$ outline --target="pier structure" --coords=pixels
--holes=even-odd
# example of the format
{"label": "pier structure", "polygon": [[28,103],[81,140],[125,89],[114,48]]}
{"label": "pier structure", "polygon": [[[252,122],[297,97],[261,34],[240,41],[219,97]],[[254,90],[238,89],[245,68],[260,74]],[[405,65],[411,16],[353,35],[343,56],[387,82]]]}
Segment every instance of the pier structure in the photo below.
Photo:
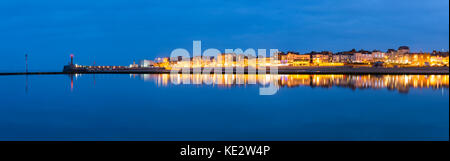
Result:
{"label": "pier structure", "polygon": [[142,72],[159,73],[166,72],[165,68],[157,67],[151,67],[153,66],[147,67],[142,67],[135,63],[129,66],[112,66],[106,65],[108,66],[102,65],[104,66],[98,65],[87,65],[79,65],[74,63],[74,56],[72,53],[70,56],[70,60],[69,64],[64,66],[63,71],[65,73],[114,73],[135,72]]}

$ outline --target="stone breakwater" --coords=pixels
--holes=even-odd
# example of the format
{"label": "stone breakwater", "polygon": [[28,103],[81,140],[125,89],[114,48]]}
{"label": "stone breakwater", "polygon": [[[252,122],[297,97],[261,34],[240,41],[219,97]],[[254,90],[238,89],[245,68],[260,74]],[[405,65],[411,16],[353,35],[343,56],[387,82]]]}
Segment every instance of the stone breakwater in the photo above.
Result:
{"label": "stone breakwater", "polygon": [[336,74],[449,74],[449,67],[414,67],[392,68],[388,68],[366,67],[348,67],[344,66],[342,67],[282,67],[278,69],[278,73],[283,74],[300,74],[304,73],[306,74],[313,73]]}
{"label": "stone breakwater", "polygon": [[[278,74],[449,74],[449,67],[406,67],[398,68],[364,67],[354,67],[342,66],[340,67],[278,67]],[[23,72],[7,73],[0,73],[0,75],[27,75],[50,74],[70,74],[83,73],[87,74],[91,73],[106,74],[157,74],[174,73],[170,70],[167,70],[158,68],[160,69],[146,69],[138,70],[140,69],[126,70],[118,70],[96,71],[77,71],[55,72],[31,72],[27,73]],[[247,68],[244,69],[244,75],[249,73]],[[186,73],[195,73],[193,68]],[[227,73],[227,69],[222,69],[222,73]],[[266,73],[269,74],[270,72],[270,68],[267,68]],[[232,73],[237,73],[235,68],[234,70],[233,68]],[[183,73],[180,69],[177,73]],[[213,73],[214,73],[214,70],[209,70]]]}
{"label": "stone breakwater", "polygon": [[[413,67],[393,68],[371,67],[353,67],[349,66],[331,67],[313,67],[310,66],[306,67],[278,67],[277,73],[280,74],[449,74],[449,67]],[[254,72],[249,72],[248,68],[244,68],[244,74],[255,73],[259,73],[259,71],[254,69],[249,71],[253,71]],[[266,72],[264,73],[270,74],[270,68],[266,68]],[[196,73],[193,68],[188,73]],[[222,69],[222,73],[227,73],[227,69]],[[236,69],[232,69],[232,73],[237,73]],[[178,73],[183,73],[183,71],[179,70]],[[213,74],[215,70],[211,70]],[[172,71],[167,71],[165,72],[169,73]]]}

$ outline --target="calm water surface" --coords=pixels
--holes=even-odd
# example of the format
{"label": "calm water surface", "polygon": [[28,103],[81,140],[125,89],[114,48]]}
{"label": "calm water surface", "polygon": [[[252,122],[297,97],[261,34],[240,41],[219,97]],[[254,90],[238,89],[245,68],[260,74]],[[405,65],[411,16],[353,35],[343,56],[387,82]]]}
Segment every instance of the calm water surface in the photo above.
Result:
{"label": "calm water surface", "polygon": [[[164,74],[146,75],[113,74],[111,75],[43,75],[21,76],[0,76],[0,140],[449,140],[449,75],[444,75],[276,75],[214,75],[210,76],[200,75],[170,75]],[[276,89],[276,93],[272,95],[259,95],[260,88],[272,83]],[[204,82],[215,82],[210,84]]]}

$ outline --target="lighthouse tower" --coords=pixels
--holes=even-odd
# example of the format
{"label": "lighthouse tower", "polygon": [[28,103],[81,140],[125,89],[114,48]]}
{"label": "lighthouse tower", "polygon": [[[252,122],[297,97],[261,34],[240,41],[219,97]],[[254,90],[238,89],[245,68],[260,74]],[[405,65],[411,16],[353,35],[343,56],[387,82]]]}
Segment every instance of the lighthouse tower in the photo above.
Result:
{"label": "lighthouse tower", "polygon": [[73,63],[73,59],[74,55],[72,54],[70,54],[70,60],[71,58],[70,65],[75,65]]}
{"label": "lighthouse tower", "polygon": [[63,71],[64,72],[73,72],[77,71],[77,70],[74,65],[73,58],[74,58],[74,54],[70,54],[70,60],[69,64],[64,66]]}

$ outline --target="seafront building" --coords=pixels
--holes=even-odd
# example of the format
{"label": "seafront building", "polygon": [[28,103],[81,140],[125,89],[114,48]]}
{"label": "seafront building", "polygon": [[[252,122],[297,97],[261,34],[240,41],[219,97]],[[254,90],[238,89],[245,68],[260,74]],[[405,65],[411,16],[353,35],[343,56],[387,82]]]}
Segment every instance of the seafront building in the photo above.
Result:
{"label": "seafront building", "polygon": [[261,58],[255,57],[255,56],[231,53],[223,53],[213,57],[205,57],[199,56],[192,58],[184,59],[180,57],[176,58],[157,58],[154,63],[141,63],[141,66],[151,66],[168,68],[187,67],[191,67],[195,68],[200,67],[246,67],[269,66],[342,66],[346,65],[359,66],[372,66],[395,67],[415,67],[438,66],[449,66],[449,52],[434,51],[431,53],[422,52],[414,53],[410,52],[410,48],[407,46],[400,46],[397,50],[393,49],[389,49],[385,52],[378,50],[369,51],[352,49],[353,50],[348,51],[333,53],[329,51],[325,51],[317,52],[313,51],[309,53],[301,54],[298,52],[290,51],[286,52],[279,52],[272,57]]}
{"label": "seafront building", "polygon": [[141,60],[137,64],[135,60],[128,66],[96,66],[78,65],[73,63],[73,55],[71,55],[71,62],[65,66],[63,71],[76,71],[80,72],[101,71],[112,71],[110,70],[124,71],[128,70],[132,71],[139,70],[143,68],[151,68],[157,70],[183,68],[199,68],[210,67],[233,68],[244,68],[253,67],[253,68],[274,66],[285,67],[331,67],[336,66],[369,67],[384,67],[388,68],[405,67],[436,67],[449,66],[449,52],[438,51],[428,52],[410,52],[409,46],[400,46],[397,50],[393,49],[389,49],[385,52],[378,50],[369,51],[352,49],[353,50],[334,53],[330,51],[312,52],[303,54],[293,51],[283,52],[279,52],[270,57],[259,57],[250,55],[231,53],[224,53],[213,56],[206,56],[184,57],[180,56],[176,57],[169,57],[157,58],[154,60]]}

